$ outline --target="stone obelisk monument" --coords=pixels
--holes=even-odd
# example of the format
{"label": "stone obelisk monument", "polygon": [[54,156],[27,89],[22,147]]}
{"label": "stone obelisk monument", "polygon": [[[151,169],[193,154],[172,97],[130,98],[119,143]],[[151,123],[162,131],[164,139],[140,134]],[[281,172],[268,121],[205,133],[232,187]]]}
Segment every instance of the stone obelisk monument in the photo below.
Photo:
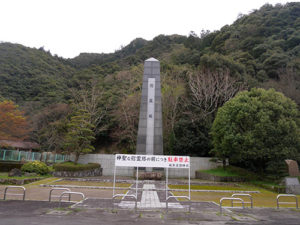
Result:
{"label": "stone obelisk monument", "polygon": [[150,58],[144,61],[144,71],[143,80],[141,101],[139,119],[136,154],[151,155],[163,155],[163,147],[162,124],[162,110],[161,95],[160,72],[160,62],[154,58]]}

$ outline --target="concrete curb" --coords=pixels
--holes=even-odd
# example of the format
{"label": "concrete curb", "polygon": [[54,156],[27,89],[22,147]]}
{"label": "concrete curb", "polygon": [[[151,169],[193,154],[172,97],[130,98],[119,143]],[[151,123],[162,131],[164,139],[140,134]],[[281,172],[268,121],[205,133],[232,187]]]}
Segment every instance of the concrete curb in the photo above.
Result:
{"label": "concrete curb", "polygon": [[[94,189],[100,189],[109,190],[113,189],[113,187],[97,186],[86,186],[68,185],[53,185],[41,184],[40,187],[58,187],[75,188]],[[260,191],[251,191],[233,190],[193,190],[191,189],[190,191],[193,192],[205,192],[224,193],[260,193]],[[168,189],[168,191],[187,192],[189,191],[188,189]],[[115,187],[116,190],[136,190],[135,188],[131,188]],[[165,191],[165,189],[148,189],[151,191]],[[145,190],[142,188],[138,188],[138,190]]]}

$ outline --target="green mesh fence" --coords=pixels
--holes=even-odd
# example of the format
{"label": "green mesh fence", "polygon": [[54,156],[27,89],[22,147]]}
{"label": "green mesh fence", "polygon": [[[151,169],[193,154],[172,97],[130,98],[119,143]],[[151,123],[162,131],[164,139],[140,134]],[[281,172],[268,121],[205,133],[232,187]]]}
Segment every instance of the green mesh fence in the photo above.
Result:
{"label": "green mesh fence", "polygon": [[58,162],[62,162],[66,161],[70,159],[69,155],[56,154],[52,153],[50,154],[46,152],[40,153],[40,152],[20,151],[16,150],[12,150],[0,149],[0,161],[33,161],[37,160],[39,161]]}

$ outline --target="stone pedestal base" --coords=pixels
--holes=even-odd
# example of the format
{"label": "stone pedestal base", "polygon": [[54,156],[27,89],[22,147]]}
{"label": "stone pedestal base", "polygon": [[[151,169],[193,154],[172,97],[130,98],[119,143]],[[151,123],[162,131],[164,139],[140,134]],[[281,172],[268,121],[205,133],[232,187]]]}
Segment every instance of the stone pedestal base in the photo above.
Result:
{"label": "stone pedestal base", "polygon": [[[164,172],[162,171],[151,172],[143,171],[139,171],[138,175],[138,179],[141,180],[162,180],[164,177]],[[134,173],[135,177],[136,177],[136,172]]]}
{"label": "stone pedestal base", "polygon": [[98,168],[96,169],[91,170],[77,171],[57,171],[53,172],[53,176],[58,177],[89,177],[98,176],[102,176],[102,168]]}

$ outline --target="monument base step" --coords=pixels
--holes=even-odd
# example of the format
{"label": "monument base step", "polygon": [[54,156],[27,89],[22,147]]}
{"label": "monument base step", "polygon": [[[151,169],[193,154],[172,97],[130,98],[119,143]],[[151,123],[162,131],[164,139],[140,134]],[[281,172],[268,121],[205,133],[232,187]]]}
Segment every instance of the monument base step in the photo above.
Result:
{"label": "monument base step", "polygon": [[[139,169],[138,175],[138,179],[141,180],[160,180],[164,179],[164,171],[154,171],[150,172],[146,171],[140,171]],[[136,171],[134,175],[136,178]]]}

